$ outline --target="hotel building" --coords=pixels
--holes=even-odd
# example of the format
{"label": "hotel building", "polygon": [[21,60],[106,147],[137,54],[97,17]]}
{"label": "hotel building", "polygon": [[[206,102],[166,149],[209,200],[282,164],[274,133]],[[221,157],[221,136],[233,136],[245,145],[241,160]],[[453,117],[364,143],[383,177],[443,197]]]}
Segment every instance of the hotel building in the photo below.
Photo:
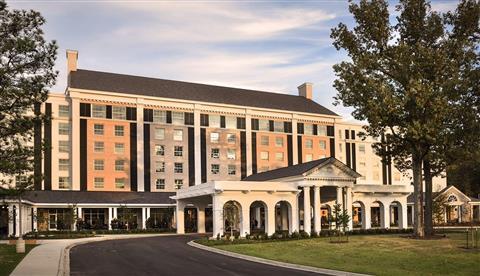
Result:
{"label": "hotel building", "polygon": [[[298,95],[283,94],[77,69],[77,51],[67,51],[68,82],[64,94],[51,93],[49,99],[38,108],[52,119],[43,125],[35,126],[36,147],[42,139],[48,146],[42,157],[35,160],[35,172],[44,178],[34,184],[35,190],[27,193],[22,200],[23,220],[18,219],[18,202],[4,200],[0,211],[3,235],[19,235],[18,223],[23,223],[23,231],[69,229],[81,226],[65,218],[71,210],[82,223],[82,228],[112,228],[112,222],[129,212],[135,219],[134,227],[149,228],[148,218],[155,227],[176,229],[178,233],[207,231],[217,235],[232,227],[242,235],[255,231],[264,231],[269,234],[279,230],[317,232],[332,226],[328,216],[334,204],[339,203],[352,217],[349,228],[393,227],[406,228],[411,222],[412,209],[408,197],[413,191],[410,178],[397,171],[390,160],[384,160],[375,154],[372,148],[373,138],[359,139],[362,125],[345,122],[342,117],[312,100],[313,84],[305,83],[298,87]],[[433,190],[454,193],[457,200],[452,202],[456,206],[446,220],[478,219],[480,215],[479,201],[446,187],[445,179],[437,178]],[[233,225],[225,225],[225,205],[232,206],[240,219]]]}

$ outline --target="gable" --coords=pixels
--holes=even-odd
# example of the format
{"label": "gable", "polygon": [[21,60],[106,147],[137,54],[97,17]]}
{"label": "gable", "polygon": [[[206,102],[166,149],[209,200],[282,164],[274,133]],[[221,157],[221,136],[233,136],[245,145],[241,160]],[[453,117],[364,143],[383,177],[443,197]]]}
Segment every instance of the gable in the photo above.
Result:
{"label": "gable", "polygon": [[304,174],[305,179],[324,179],[339,180],[343,180],[354,181],[360,175],[342,163],[340,162],[330,162],[330,163],[316,167],[309,171]]}
{"label": "gable", "polygon": [[438,193],[437,197],[440,195],[444,195],[449,204],[464,203],[469,202],[470,198],[454,186],[451,186]]}

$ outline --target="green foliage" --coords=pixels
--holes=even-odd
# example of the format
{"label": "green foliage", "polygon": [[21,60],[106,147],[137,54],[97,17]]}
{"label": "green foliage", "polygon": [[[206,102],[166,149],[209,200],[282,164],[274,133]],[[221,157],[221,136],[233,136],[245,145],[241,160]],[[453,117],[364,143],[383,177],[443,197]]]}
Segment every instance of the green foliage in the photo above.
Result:
{"label": "green foliage", "polygon": [[373,145],[377,153],[388,158],[394,157],[395,166],[402,171],[413,169],[413,175],[415,206],[415,234],[423,236],[422,170],[422,164],[427,155],[431,166],[426,175],[438,175],[461,147],[470,149],[479,144],[479,73],[478,42],[480,38],[479,33],[480,4],[474,0],[462,0],[456,11],[443,14],[431,11],[430,4],[427,0],[400,0],[397,9],[398,15],[394,23],[390,23],[390,14],[387,1],[383,0],[361,1],[350,2],[350,10],[356,23],[352,30],[342,23],[332,30],[331,36],[337,50],[346,50],[349,59],[333,66],[337,78],[334,85],[338,92],[334,103],[355,108],[352,114],[355,119],[368,121],[369,125],[364,127],[366,134],[382,139]]}
{"label": "green foliage", "polygon": [[[33,156],[34,150],[32,145],[34,125],[42,122],[45,118],[34,106],[46,101],[48,95],[48,88],[54,84],[57,74],[53,69],[57,50],[56,41],[47,42],[44,38],[44,34],[42,28],[46,21],[37,11],[15,10],[9,10],[3,0],[0,3],[0,115],[0,173],[9,176],[17,176],[32,172],[34,168]],[[22,187],[14,187],[17,194],[28,188],[33,182],[33,177],[29,177]],[[11,180],[0,180],[0,184],[7,186],[11,185]],[[4,194],[11,195],[12,191],[3,191]],[[35,154],[42,154],[36,150]]]}

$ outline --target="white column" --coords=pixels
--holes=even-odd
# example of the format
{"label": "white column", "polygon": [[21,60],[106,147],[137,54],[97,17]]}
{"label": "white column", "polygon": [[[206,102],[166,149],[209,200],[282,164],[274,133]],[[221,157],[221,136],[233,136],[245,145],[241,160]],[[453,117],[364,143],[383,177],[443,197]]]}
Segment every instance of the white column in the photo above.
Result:
{"label": "white column", "polygon": [[256,207],[255,210],[255,219],[257,222],[257,227],[256,225],[257,229],[258,229],[262,227],[261,212],[261,207]]}
{"label": "white column", "polygon": [[290,216],[289,221],[290,225],[289,226],[290,232],[289,230],[290,235],[291,233],[299,230],[299,210],[298,197],[298,193],[295,198],[295,200],[289,201],[290,205],[291,205],[291,209],[289,212]]}
{"label": "white column", "polygon": [[280,211],[281,213],[281,222],[282,228],[280,229],[284,231],[289,229],[288,220],[289,222],[289,216],[288,207],[286,204],[282,204],[281,207]]}
{"label": "white column", "polygon": [[368,203],[364,203],[364,211],[362,208],[363,215],[362,220],[363,218],[362,224],[362,228],[365,229],[370,229],[371,227],[371,207]]}
{"label": "white column", "polygon": [[184,212],[185,204],[183,201],[179,200],[177,200],[176,213],[177,235],[178,234],[183,234],[185,233],[184,224]]}
{"label": "white column", "polygon": [[[15,226],[15,232],[18,237],[20,234],[20,227],[19,227],[21,222],[19,218],[19,214],[20,210],[19,211],[19,206],[18,204],[14,206],[16,206],[16,207]],[[23,213],[22,214],[23,216]]]}
{"label": "white column", "polygon": [[240,236],[243,237],[250,233],[250,211],[249,204],[243,204],[241,210],[242,210],[241,219],[241,225]]}
{"label": "white column", "polygon": [[353,201],[352,194],[352,188],[350,187],[346,187],[346,200],[345,207],[346,205],[347,214],[349,215],[350,219],[348,223],[348,230],[353,230],[353,225],[352,214],[353,216],[352,207],[353,209],[352,203],[353,205],[352,199]]}
{"label": "white column", "polygon": [[150,218],[151,214],[151,208],[150,207],[146,207],[146,219]]}
{"label": "white column", "polygon": [[343,209],[343,194],[342,187],[336,187],[336,195],[337,193],[336,200],[336,204],[339,204]]}
{"label": "white column", "polygon": [[[37,207],[32,207],[33,209],[33,215],[35,216],[32,216],[33,223],[33,227],[32,231],[35,230],[39,231],[38,230],[38,226],[37,217],[38,216],[37,211]],[[74,221],[74,226],[75,228],[76,224]]]}
{"label": "white column", "polygon": [[304,188],[303,186],[304,198],[304,231],[310,234],[311,232],[311,213],[310,194],[310,188],[309,186],[305,186]]}
{"label": "white column", "polygon": [[297,123],[298,123],[297,119],[293,118],[292,119],[292,149],[293,161],[293,165],[299,164],[298,163],[298,142]]}
{"label": "white column", "polygon": [[216,238],[218,234],[219,235],[222,236],[224,231],[223,209],[223,200],[218,196],[213,194],[212,199],[212,206],[213,226],[213,238]]}
{"label": "white column", "polygon": [[275,233],[276,228],[275,225],[276,221],[275,220],[275,204],[271,204],[267,206],[266,215],[265,227],[267,235],[269,235],[269,236]]}
{"label": "white column", "polygon": [[137,191],[145,191],[144,182],[144,120],[143,116],[144,110],[143,99],[137,98],[136,113],[137,121],[136,119],[137,127]]}
{"label": "white column", "polygon": [[83,221],[82,207],[77,207],[77,218],[82,219]]}
{"label": "white column", "polygon": [[314,186],[314,230],[317,234],[318,233],[321,231],[321,208],[320,195],[321,197],[320,191],[320,187],[318,186]]}
{"label": "white column", "polygon": [[458,205],[457,207],[458,213],[457,211],[458,216],[458,220],[460,224],[462,221],[462,212],[463,214],[462,210],[462,206],[460,205]]}
{"label": "white column", "polygon": [[399,211],[399,217],[400,215],[399,222],[399,227],[400,229],[404,229],[408,228],[408,222],[407,218],[408,214],[407,207],[407,202],[405,202],[401,204]]}
{"label": "white column", "polygon": [[480,220],[480,205],[478,205],[477,212],[478,212],[477,219],[479,222]]}
{"label": "white column", "polygon": [[71,143],[71,150],[70,161],[71,165],[70,172],[72,186],[72,190],[80,190],[80,101],[75,98],[71,98],[70,106],[71,112],[71,135],[70,139]]}
{"label": "white column", "polygon": [[109,206],[108,211],[108,229],[111,230],[112,230],[112,227],[111,222],[113,219],[113,208],[110,208]]}
{"label": "white column", "polygon": [[[245,120],[246,130],[245,128],[246,134],[246,150],[247,176],[248,176],[252,174],[252,140],[251,119],[251,114],[250,116],[249,111],[247,108],[246,113]],[[258,136],[257,139],[258,141]]]}
{"label": "white column", "polygon": [[113,211],[113,218],[117,218],[118,217],[117,212],[117,207],[113,207],[112,209]]}
{"label": "white column", "polygon": [[142,229],[146,229],[146,208],[144,207],[142,207]]}
{"label": "white column", "polygon": [[197,232],[202,234],[206,232],[205,229],[205,206],[203,205],[198,205],[197,210]]}
{"label": "white column", "polygon": [[199,106],[195,105],[194,114],[194,148],[195,170],[195,185],[197,185],[201,184],[201,129],[200,118],[201,112],[199,108],[201,108]]}
{"label": "white column", "polygon": [[380,209],[380,227],[385,229],[390,227],[390,204],[385,204],[383,201],[382,203],[379,209]]}

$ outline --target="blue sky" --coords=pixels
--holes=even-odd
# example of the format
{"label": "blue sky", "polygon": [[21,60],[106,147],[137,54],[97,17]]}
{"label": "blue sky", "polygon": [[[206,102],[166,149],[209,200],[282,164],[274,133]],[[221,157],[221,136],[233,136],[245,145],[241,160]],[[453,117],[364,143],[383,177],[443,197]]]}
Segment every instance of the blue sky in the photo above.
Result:
{"label": "blue sky", "polygon": [[[79,51],[79,68],[211,84],[296,94],[297,86],[307,81],[314,83],[314,100],[349,119],[349,110],[332,104],[335,90],[332,86],[334,78],[332,65],[345,59],[344,53],[336,51],[331,44],[330,29],[340,22],[351,24],[347,0],[288,1],[106,1],[61,1],[49,0],[29,1],[6,1],[11,8],[34,9],[41,12],[48,21],[44,29],[48,39],[56,39],[59,45],[59,53],[56,66],[60,73],[57,85],[51,90],[62,93],[66,87],[65,61],[65,49],[75,49]],[[453,9],[458,1],[432,1],[432,8],[441,11]]]}

